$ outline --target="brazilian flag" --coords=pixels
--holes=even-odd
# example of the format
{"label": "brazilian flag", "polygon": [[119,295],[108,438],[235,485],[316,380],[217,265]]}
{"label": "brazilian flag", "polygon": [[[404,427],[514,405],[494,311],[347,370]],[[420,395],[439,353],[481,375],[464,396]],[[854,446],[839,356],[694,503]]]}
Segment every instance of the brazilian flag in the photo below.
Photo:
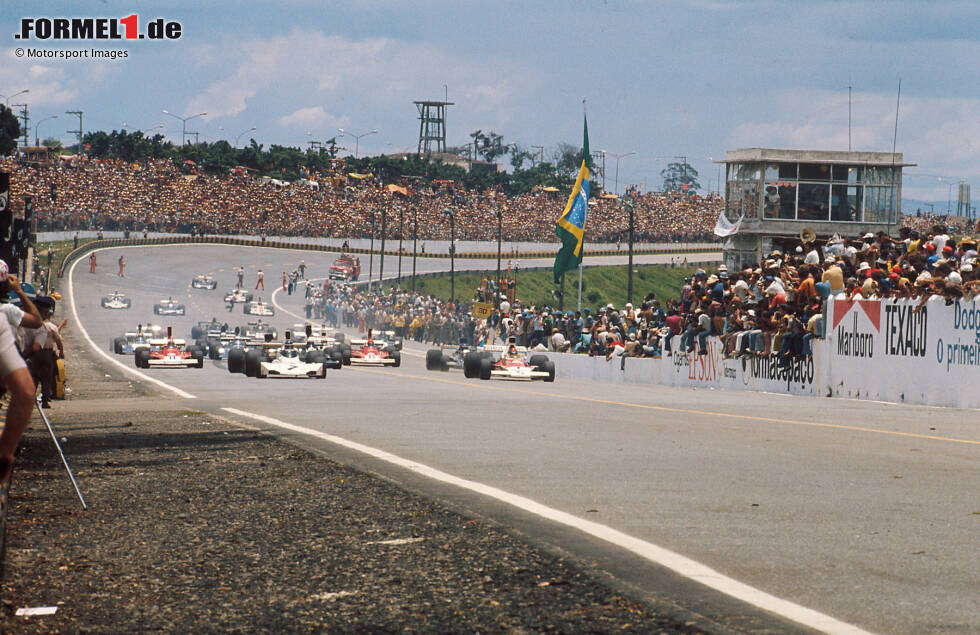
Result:
{"label": "brazilian flag", "polygon": [[582,261],[583,246],[590,189],[589,179],[591,160],[589,149],[587,118],[584,118],[583,160],[574,186],[562,214],[556,223],[556,232],[562,243],[554,264],[554,283],[559,283],[562,275],[567,271],[576,269]]}

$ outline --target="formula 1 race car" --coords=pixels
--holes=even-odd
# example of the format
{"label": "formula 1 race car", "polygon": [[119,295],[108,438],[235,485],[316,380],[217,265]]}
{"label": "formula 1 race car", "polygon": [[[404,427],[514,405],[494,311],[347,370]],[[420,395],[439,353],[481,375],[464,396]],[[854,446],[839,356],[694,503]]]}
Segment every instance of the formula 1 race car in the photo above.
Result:
{"label": "formula 1 race car", "polygon": [[173,339],[172,334],[172,327],[168,327],[166,338],[149,340],[150,348],[140,348],[135,351],[135,363],[138,368],[186,368],[190,367],[203,368],[204,362],[204,352],[196,346],[186,346],[185,341],[181,339]]}
{"label": "formula 1 race car", "polygon": [[217,287],[217,281],[212,276],[206,275],[197,275],[192,281],[192,288],[200,289],[215,290]]}
{"label": "formula 1 race car", "polygon": [[[250,365],[255,369],[255,377],[260,378],[276,377],[283,378],[305,378],[312,377],[326,379],[327,363],[321,353],[311,358],[305,355],[305,351],[303,351],[294,344],[291,332],[287,332],[285,342],[277,349],[271,352],[271,359],[259,360],[258,351],[246,353],[246,368]],[[258,359],[258,367],[254,366]]]}
{"label": "formula 1 race car", "polygon": [[156,325],[147,325],[139,325],[135,331],[125,333],[121,336],[114,339],[112,345],[112,350],[117,354],[132,354],[137,350],[143,348],[150,349],[150,340],[158,337],[161,327]]}
{"label": "formula 1 race car", "polygon": [[225,294],[224,301],[230,303],[249,303],[252,299],[252,294],[244,289],[240,288],[237,288]]}
{"label": "formula 1 race car", "polygon": [[181,316],[185,315],[185,309],[184,305],[177,302],[170,298],[166,300],[162,300],[154,305],[154,314],[158,315],[177,316]]}
{"label": "formula 1 race car", "polygon": [[358,280],[361,270],[360,259],[347,254],[343,254],[336,259],[334,264],[330,266],[328,276],[330,280],[341,280],[347,282],[353,282]]}
{"label": "formula 1 race car", "polygon": [[267,335],[271,335],[271,339],[275,340],[278,334],[277,330],[269,324],[260,319],[247,323],[244,328],[239,329],[246,337],[254,339],[265,339]]}
{"label": "formula 1 race car", "polygon": [[328,362],[328,366],[335,361],[339,361],[338,368],[342,365],[350,365],[351,355],[351,347],[343,333],[330,333],[331,329],[325,325],[299,324],[294,325],[293,339],[296,344],[304,348],[307,356],[317,353],[322,352]]}
{"label": "formula 1 race car", "polygon": [[[537,354],[528,356],[528,348],[518,347],[512,342],[505,346],[484,346],[479,352],[470,352],[464,359],[464,373],[466,377],[478,377],[482,380],[498,379],[553,382],[555,378],[555,365],[545,355]],[[499,358],[495,360],[493,355],[500,352]]]}
{"label": "formula 1 race car", "polygon": [[375,331],[374,341],[382,348],[392,347],[396,350],[401,351],[403,347],[403,338],[397,336],[395,330],[389,330],[385,331]]}
{"label": "formula 1 race car", "polygon": [[384,366],[388,365],[399,367],[401,363],[401,353],[392,346],[386,347],[373,339],[371,331],[369,329],[367,339],[355,339],[350,341],[351,348],[350,359],[351,364],[375,366]]}
{"label": "formula 1 race car", "polygon": [[101,298],[101,304],[102,308],[111,309],[127,309],[131,308],[131,300],[121,293],[117,292],[113,292]]}
{"label": "formula 1 race car", "polygon": [[254,300],[246,304],[245,305],[243,310],[245,314],[263,316],[273,316],[275,313],[275,309],[260,298],[258,300]]}
{"label": "formula 1 race car", "polygon": [[218,322],[217,318],[212,318],[212,321],[199,321],[196,325],[191,328],[191,339],[197,340],[202,339],[219,338],[224,333],[230,331],[228,324]]}
{"label": "formula 1 race car", "polygon": [[[426,369],[432,371],[437,371],[446,372],[453,368],[464,369],[464,373],[466,368],[465,361],[468,354],[475,353],[489,356],[493,354],[488,352],[484,353],[475,348],[460,345],[457,349],[428,349],[426,356]],[[470,374],[465,376],[469,378]]]}

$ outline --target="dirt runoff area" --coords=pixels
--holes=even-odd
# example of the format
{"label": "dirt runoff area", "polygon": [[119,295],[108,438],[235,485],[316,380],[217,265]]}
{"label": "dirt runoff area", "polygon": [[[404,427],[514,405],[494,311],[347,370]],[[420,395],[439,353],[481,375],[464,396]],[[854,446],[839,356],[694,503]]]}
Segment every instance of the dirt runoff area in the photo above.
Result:
{"label": "dirt runoff area", "polygon": [[[90,509],[83,511],[43,421],[37,416],[23,442],[11,489],[7,553],[2,588],[2,631],[15,633],[220,632],[596,632],[699,633],[692,623],[666,617],[602,583],[582,566],[521,541],[486,522],[409,493],[374,475],[358,472],[266,434],[198,412],[175,409],[176,404],[96,362],[77,339],[68,343],[69,396],[48,411]],[[22,607],[57,607],[55,614],[27,617],[14,615]]]}

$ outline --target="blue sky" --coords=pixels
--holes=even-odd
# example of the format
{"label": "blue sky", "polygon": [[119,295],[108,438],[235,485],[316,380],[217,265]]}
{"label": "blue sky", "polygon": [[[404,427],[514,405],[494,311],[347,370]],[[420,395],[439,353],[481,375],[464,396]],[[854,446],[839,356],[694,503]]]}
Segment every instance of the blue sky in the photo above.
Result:
{"label": "blue sky", "polygon": [[[86,129],[149,128],[162,124],[165,134],[179,141],[181,123],[160,110],[187,115],[207,110],[208,116],[187,123],[207,140],[253,137],[262,144],[305,145],[311,139],[327,139],[341,127],[356,133],[379,130],[361,139],[360,153],[400,152],[416,146],[419,124],[412,100],[450,98],[449,145],[465,143],[476,128],[502,134],[506,141],[553,150],[559,142],[581,144],[581,99],[587,98],[591,148],[614,154],[637,153],[619,160],[619,181],[657,189],[665,162],[684,155],[700,172],[703,186],[715,188],[719,171],[709,160],[741,146],[848,149],[848,85],[852,86],[852,147],[857,150],[891,151],[898,80],[902,87],[897,149],[919,167],[906,170],[905,197],[946,201],[949,183],[962,179],[980,185],[980,2],[875,2],[823,2],[699,0],[649,2],[618,0],[570,0],[549,2],[387,1],[310,2],[153,2],[4,0],[0,13],[0,31],[7,40],[0,51],[0,95],[26,89],[33,122],[56,113],[60,119],[42,122],[40,134],[70,140],[68,110],[84,110]],[[23,17],[123,17],[130,14],[180,21],[184,33],[178,41],[59,42],[14,40]],[[42,60],[15,57],[15,48],[126,48],[129,57],[119,60]],[[611,189],[616,161],[607,160],[607,183]]]}

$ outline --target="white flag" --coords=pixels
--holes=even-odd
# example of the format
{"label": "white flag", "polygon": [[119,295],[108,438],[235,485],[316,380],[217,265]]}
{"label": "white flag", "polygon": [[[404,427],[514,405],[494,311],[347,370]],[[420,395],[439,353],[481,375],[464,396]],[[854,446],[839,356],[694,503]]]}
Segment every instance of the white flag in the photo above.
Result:
{"label": "white flag", "polygon": [[714,234],[721,237],[730,236],[737,233],[744,218],[744,214],[733,224],[729,221],[723,212],[721,213],[714,229]]}

